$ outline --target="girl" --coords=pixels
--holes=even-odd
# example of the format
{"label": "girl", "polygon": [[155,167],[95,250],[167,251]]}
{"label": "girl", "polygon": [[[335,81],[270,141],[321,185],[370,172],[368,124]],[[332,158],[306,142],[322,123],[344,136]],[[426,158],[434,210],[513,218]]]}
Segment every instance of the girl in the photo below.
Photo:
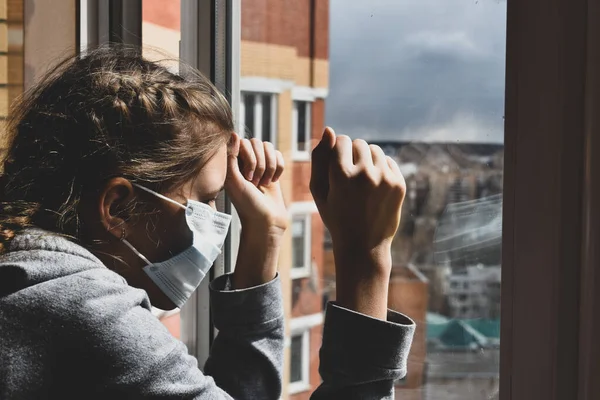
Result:
{"label": "girl", "polygon": [[[0,183],[0,399],[67,398],[279,399],[282,389],[284,326],[280,284],[277,270],[278,252],[289,221],[278,182],[284,169],[282,155],[269,143],[243,139],[235,134],[231,111],[225,99],[200,75],[189,72],[185,78],[141,57],[139,51],[112,47],[98,50],[63,63],[24,96],[14,110],[8,128],[8,147]],[[337,302],[328,305],[321,352],[322,385],[313,394],[314,399],[377,399],[393,397],[393,380],[403,377],[415,323],[406,317],[387,310],[387,286],[391,267],[390,242],[398,226],[405,185],[397,166],[379,148],[326,131],[313,153],[312,192],[320,213],[334,240],[337,275]],[[182,343],[173,338],[151,313],[151,305],[166,310],[182,306],[203,279],[223,244],[230,217],[215,210],[215,199],[224,187],[241,217],[242,231],[235,272],[215,279],[210,285],[212,317],[218,332],[203,374]]]}

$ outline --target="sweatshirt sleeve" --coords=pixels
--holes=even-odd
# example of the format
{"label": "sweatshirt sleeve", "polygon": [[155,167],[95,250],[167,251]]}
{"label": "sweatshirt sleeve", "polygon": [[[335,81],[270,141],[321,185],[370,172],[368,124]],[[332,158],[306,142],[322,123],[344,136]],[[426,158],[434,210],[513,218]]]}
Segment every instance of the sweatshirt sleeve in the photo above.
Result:
{"label": "sweatshirt sleeve", "polygon": [[272,281],[253,288],[238,290],[227,290],[229,275],[224,275],[211,282],[211,308],[214,324],[219,332],[211,349],[211,354],[205,365],[205,371],[212,376],[217,384],[236,399],[279,399],[282,391],[282,379],[284,336],[284,315],[279,275]]}
{"label": "sweatshirt sleeve", "polygon": [[376,319],[344,308],[334,303],[329,303],[326,312],[322,346],[320,352],[320,372],[323,382],[312,395],[312,400],[335,399],[344,399],[377,400],[394,398],[394,381],[406,376],[407,360],[415,329],[415,323],[409,318],[394,311],[388,310],[387,321]]}
{"label": "sweatshirt sleeve", "polygon": [[174,338],[150,311],[145,292],[121,285],[106,285],[88,289],[86,296],[94,299],[80,305],[78,319],[85,313],[85,332],[80,332],[79,338],[68,345],[71,354],[79,354],[78,359],[93,361],[91,368],[81,369],[75,375],[81,375],[80,385],[85,379],[86,393],[98,396],[86,398],[141,399],[279,399],[281,392],[281,375],[283,352],[283,309],[282,304],[279,277],[264,285],[239,291],[220,291],[224,278],[211,282],[212,311],[215,324],[220,331],[214,343],[203,375],[195,358],[189,355],[185,345]]}

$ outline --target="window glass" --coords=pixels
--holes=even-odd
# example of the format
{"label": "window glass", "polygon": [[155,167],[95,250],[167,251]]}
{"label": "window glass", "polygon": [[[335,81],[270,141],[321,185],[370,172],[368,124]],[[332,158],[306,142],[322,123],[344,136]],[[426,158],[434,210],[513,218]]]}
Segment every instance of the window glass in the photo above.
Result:
{"label": "window glass", "polygon": [[264,141],[273,142],[272,133],[272,117],[271,106],[272,108],[271,99],[271,95],[261,95],[262,105],[262,140]]}
{"label": "window glass", "polygon": [[296,102],[297,116],[297,139],[297,151],[308,151],[307,130],[307,102],[298,101]]}
{"label": "window glass", "polygon": [[262,137],[266,137],[267,121],[271,121],[270,133],[276,133],[286,166],[286,178],[282,180],[283,193],[291,210],[290,241],[279,256],[286,315],[292,327],[312,321],[302,327],[312,339],[305,348],[308,370],[305,386],[295,385],[300,376],[298,329],[288,330],[286,357],[290,367],[285,376],[283,399],[305,399],[319,384],[318,361],[323,314],[328,302],[335,300],[335,267],[332,240],[318,214],[309,192],[311,138],[319,138],[326,124],[343,134],[379,145],[399,165],[408,186],[400,226],[393,243],[393,267],[389,291],[389,307],[406,314],[418,323],[408,363],[408,374],[397,386],[396,399],[485,399],[497,396],[499,380],[499,335],[503,159],[504,71],[505,62],[506,0],[416,0],[396,1],[386,0],[272,1],[244,0],[241,11],[240,87],[258,94],[271,93],[277,109],[267,106],[268,99],[261,97],[262,113],[242,112],[255,122],[246,125],[255,128],[260,117]]}
{"label": "window glass", "polygon": [[290,383],[301,382],[303,379],[303,362],[302,358],[303,354],[303,334],[300,334],[292,336],[291,341],[291,348],[290,350],[291,354],[290,361]]}
{"label": "window glass", "polygon": [[244,124],[245,132],[246,136],[251,137],[255,137],[255,95],[247,93],[243,95],[244,109]]}
{"label": "window glass", "polygon": [[306,232],[306,218],[300,217],[294,217],[292,221],[292,235],[293,259],[292,264],[293,268],[305,268],[305,260],[306,246],[307,244],[305,240]]}
{"label": "window glass", "polygon": [[[180,0],[171,0],[166,2],[159,0],[142,0],[142,36],[143,56],[149,59],[159,61],[175,72],[179,71],[179,54],[181,35],[181,21]],[[153,308],[153,314],[158,317],[161,321],[168,329],[171,334],[178,338],[181,336],[181,321],[179,309],[171,311],[164,311]]]}

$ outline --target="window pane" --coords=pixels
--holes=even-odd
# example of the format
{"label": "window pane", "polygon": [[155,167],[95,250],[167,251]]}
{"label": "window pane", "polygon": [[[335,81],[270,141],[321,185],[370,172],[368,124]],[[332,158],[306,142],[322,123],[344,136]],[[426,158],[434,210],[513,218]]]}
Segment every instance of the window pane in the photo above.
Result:
{"label": "window pane", "polygon": [[256,101],[254,101],[255,97],[253,94],[244,94],[245,112],[245,132],[248,137],[255,137],[254,135],[255,117],[254,119],[255,114],[255,110],[254,106]]}
{"label": "window pane", "polygon": [[[268,3],[252,0],[242,2],[241,80],[254,88],[264,81],[264,91],[274,93],[272,99],[277,102],[278,146],[285,158],[288,183],[283,192],[291,206],[305,207],[312,199],[309,189],[310,165],[302,153],[310,151],[310,128],[314,126],[332,126],[336,132],[377,144],[398,163],[408,185],[400,226],[393,243],[393,269],[389,291],[389,306],[418,321],[406,377],[397,386],[396,398],[464,400],[495,398],[498,387],[501,225],[503,168],[503,137],[506,0],[452,1],[441,0],[292,2],[279,0]],[[290,301],[290,322],[317,321],[307,329],[321,333],[323,323],[313,316],[322,315],[328,301],[336,300],[336,278],[331,239],[320,220],[293,218],[290,242],[280,257],[280,268],[291,268],[290,281],[282,284],[286,301]],[[316,361],[321,343],[312,340],[308,345],[310,357],[309,387],[313,391],[319,384]],[[284,389],[283,399],[306,399],[295,384],[292,391]],[[311,275],[303,276],[300,269],[310,260]],[[267,125],[263,107],[263,136]]]}
{"label": "window pane", "polygon": [[271,121],[272,121],[271,106],[272,106],[271,101],[271,95],[262,95],[262,140],[264,141],[273,142],[271,134],[272,130]]}
{"label": "window pane", "polygon": [[295,268],[301,268],[305,267],[305,250],[306,220],[303,218],[294,218],[292,224],[292,248],[292,266]]}
{"label": "window pane", "polygon": [[298,122],[297,130],[298,134],[297,135],[297,147],[298,151],[304,151],[308,150],[307,147],[307,140],[306,136],[307,122],[306,102],[297,102]]}
{"label": "window pane", "polygon": [[291,337],[291,346],[290,351],[291,355],[290,360],[290,383],[298,382],[303,380],[302,362],[303,348],[303,335],[296,335]]}
{"label": "window pane", "polygon": [[[146,58],[157,61],[166,66],[173,71],[179,71],[179,61],[178,61],[181,36],[180,0],[173,0],[166,2],[159,0],[142,0],[142,32],[143,54]],[[179,310],[169,311],[164,311],[153,307],[152,311],[155,316],[159,318],[173,336],[179,338],[181,331],[181,321]]]}

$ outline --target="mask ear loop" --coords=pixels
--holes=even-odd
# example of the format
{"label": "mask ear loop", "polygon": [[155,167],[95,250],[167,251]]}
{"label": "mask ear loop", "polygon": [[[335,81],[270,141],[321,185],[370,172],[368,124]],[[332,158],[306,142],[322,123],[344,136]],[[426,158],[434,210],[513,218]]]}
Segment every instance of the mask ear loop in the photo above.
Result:
{"label": "mask ear loop", "polygon": [[135,254],[141,259],[149,265],[152,264],[148,259],[130,244],[128,240],[125,239],[125,230],[126,229],[122,228],[122,232],[120,240],[123,243]]}
{"label": "mask ear loop", "polygon": [[133,183],[132,183],[134,186],[145,191],[158,197],[164,200],[172,203],[180,207],[180,208],[187,209],[187,206],[180,203],[168,197],[154,191],[143,186]]}

